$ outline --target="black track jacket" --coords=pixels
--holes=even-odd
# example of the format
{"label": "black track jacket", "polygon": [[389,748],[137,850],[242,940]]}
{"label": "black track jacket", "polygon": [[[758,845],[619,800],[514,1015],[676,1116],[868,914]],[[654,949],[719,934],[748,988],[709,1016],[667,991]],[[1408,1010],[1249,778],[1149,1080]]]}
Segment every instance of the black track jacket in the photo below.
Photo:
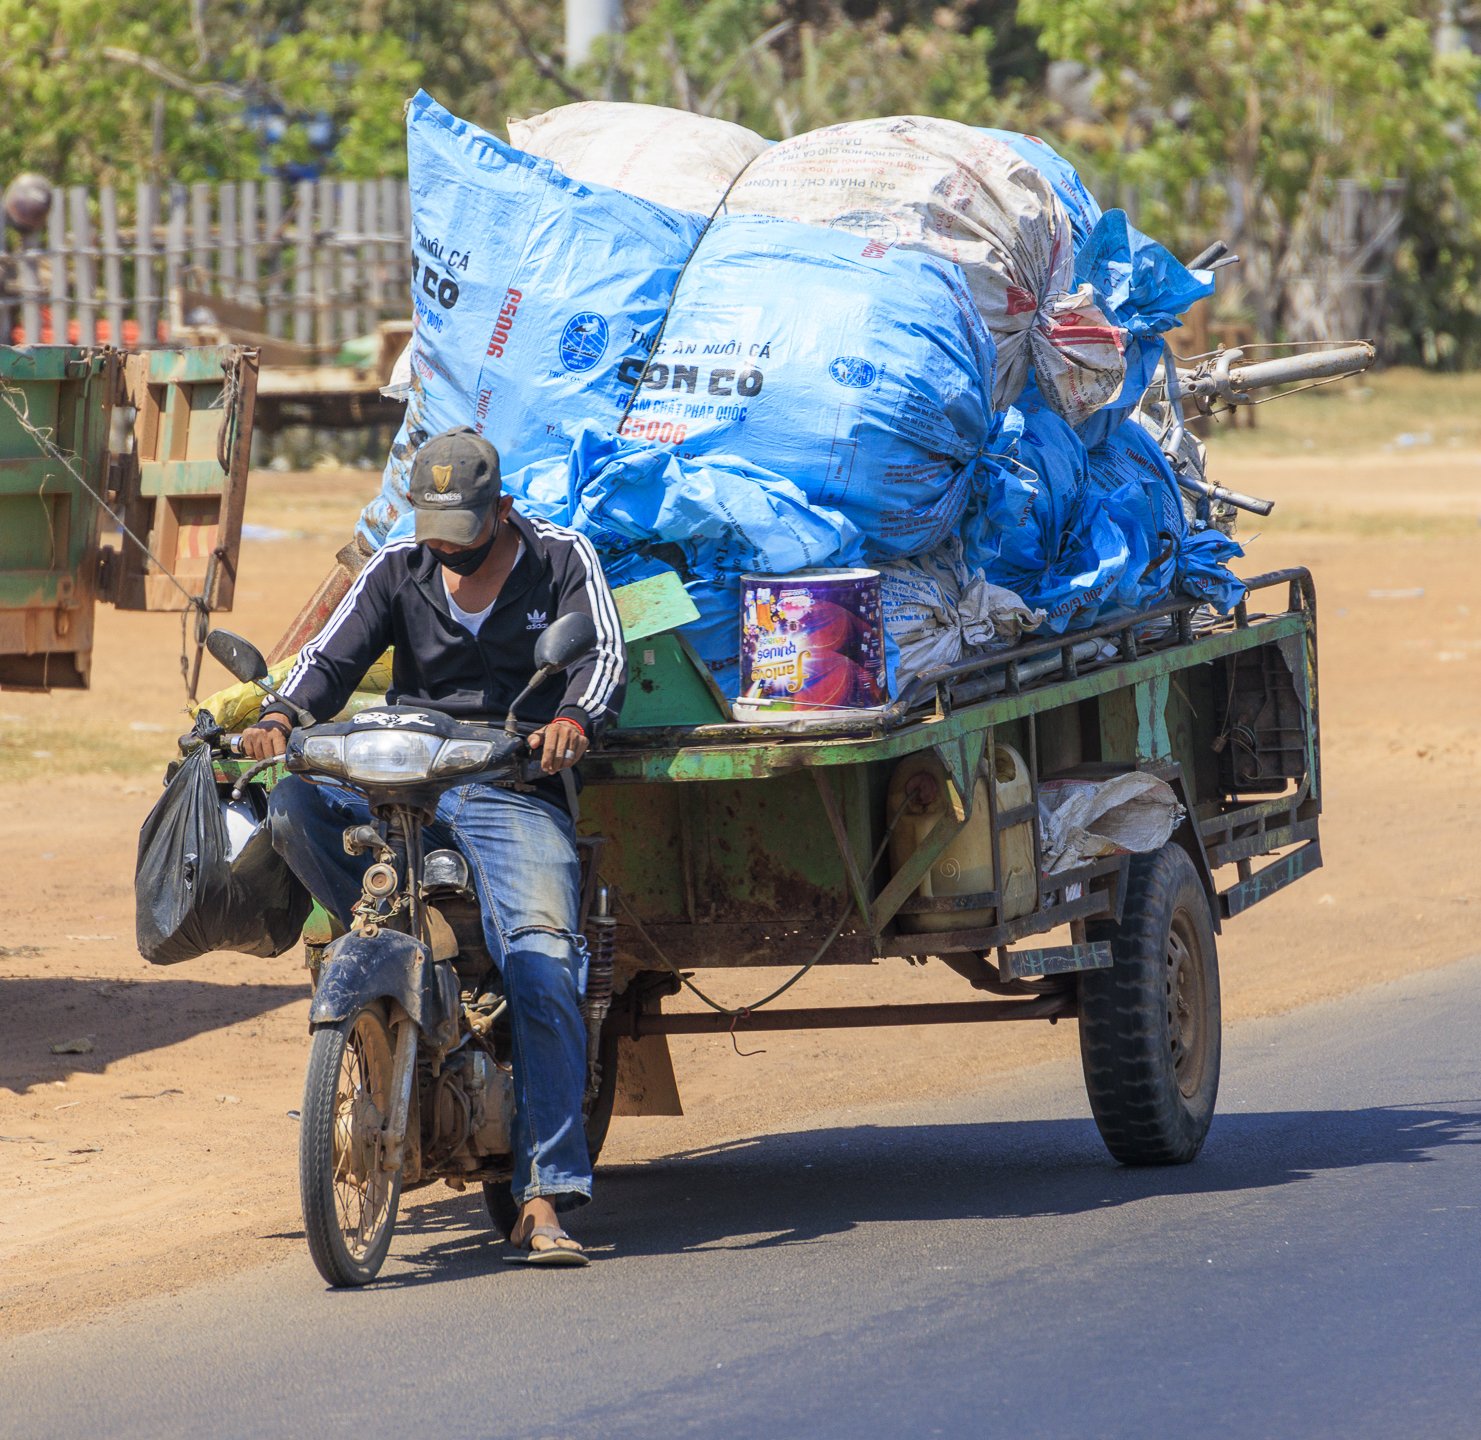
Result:
{"label": "black track jacket", "polygon": [[[512,511],[509,518],[526,545],[476,638],[451,617],[436,554],[413,539],[386,544],[366,565],[318,635],[303,648],[280,693],[322,721],[338,714],[371,664],[393,645],[393,680],[387,702],[413,704],[463,718],[502,723],[509,706],[535,673],[534,647],[541,632],[558,617],[575,610],[590,615],[597,629],[598,648],[568,671],[547,681],[521,706],[520,721],[539,726],[561,717],[577,721],[593,741],[620,711],[626,683],[625,650],[617,610],[591,541],[582,534]],[[270,703],[263,711],[293,717],[285,707]]]}

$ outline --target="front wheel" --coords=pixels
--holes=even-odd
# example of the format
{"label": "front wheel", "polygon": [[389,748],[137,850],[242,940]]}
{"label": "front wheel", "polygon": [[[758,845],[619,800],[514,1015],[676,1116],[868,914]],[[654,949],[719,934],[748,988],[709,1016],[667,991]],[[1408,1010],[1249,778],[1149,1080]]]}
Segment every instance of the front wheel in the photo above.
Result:
{"label": "front wheel", "polygon": [[383,1168],[385,1149],[383,1126],[391,1111],[394,1047],[383,1006],[364,1007],[346,1021],[315,1031],[307,1073],[300,1134],[300,1186],[307,1241],[312,1259],[323,1278],[334,1287],[362,1286],[375,1278],[389,1249],[398,1209],[402,1172]]}
{"label": "front wheel", "polygon": [[1221,1005],[1215,941],[1207,895],[1193,862],[1181,846],[1171,841],[1156,852],[1132,858],[1121,924],[1098,921],[1087,926],[1087,939],[1110,941],[1115,961],[1110,968],[1083,972],[1079,978],[1079,1027],[1083,1072],[1095,1122],[1109,1151],[1123,1165],[1186,1164],[1198,1155],[1212,1120],[1218,1087],[1221,1047]]}

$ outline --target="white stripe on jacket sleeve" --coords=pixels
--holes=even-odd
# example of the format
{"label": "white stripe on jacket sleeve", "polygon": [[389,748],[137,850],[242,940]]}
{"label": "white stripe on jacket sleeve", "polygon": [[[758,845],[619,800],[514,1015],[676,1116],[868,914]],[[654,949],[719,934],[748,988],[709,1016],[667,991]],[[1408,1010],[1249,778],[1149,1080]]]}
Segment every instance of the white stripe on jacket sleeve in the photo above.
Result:
{"label": "white stripe on jacket sleeve", "polygon": [[297,662],[278,691],[286,699],[290,699],[294,688],[301,680],[325,643],[329,641],[353,611],[370,575],[384,560],[387,555],[413,547],[418,543],[414,540],[404,540],[385,545],[366,564],[319,633],[301,648]]}
{"label": "white stripe on jacket sleeve", "polygon": [[589,604],[598,635],[599,658],[591,679],[577,704],[593,716],[606,706],[617,686],[624,653],[621,624],[610,589],[605,583],[598,558],[589,538],[579,532],[528,516],[537,533],[569,543],[580,558],[587,575],[586,587]]}

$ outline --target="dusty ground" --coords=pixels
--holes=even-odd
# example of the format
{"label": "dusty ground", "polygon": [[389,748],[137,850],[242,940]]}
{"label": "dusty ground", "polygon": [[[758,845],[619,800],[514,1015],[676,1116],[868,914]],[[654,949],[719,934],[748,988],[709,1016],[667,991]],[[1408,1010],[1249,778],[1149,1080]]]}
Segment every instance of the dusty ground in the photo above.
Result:
{"label": "dusty ground", "polygon": [[[304,977],[294,954],[269,962],[224,955],[158,971],[139,959],[132,943],[134,841],[184,718],[175,619],[100,612],[93,690],[86,694],[0,695],[0,1151],[0,1334],[58,1324],[131,1298],[299,1251],[294,1122],[306,1049]],[[1476,953],[1481,804],[1481,438],[1474,395],[1400,376],[1345,398],[1290,402],[1284,416],[1221,441],[1216,470],[1223,482],[1280,502],[1246,561],[1246,573],[1304,562],[1315,571],[1321,605],[1326,869],[1231,925],[1221,944],[1226,1018],[1236,1023]],[[744,1059],[723,1039],[676,1039],[673,1051],[687,1112],[683,1119],[618,1120],[604,1162],[629,1162],[801,1123],[810,1107],[887,1096],[928,1095],[1074,1049],[1073,1026],[770,1035],[743,1043]],[[246,541],[233,628],[270,642],[323,571],[373,481],[362,472],[254,476]],[[798,1000],[965,998],[962,984],[942,967],[894,965],[814,976],[795,992]],[[714,983],[735,1000],[767,989],[770,973],[752,973]],[[90,1052],[53,1056],[51,1045],[79,1039]],[[208,668],[207,692],[224,678]]]}

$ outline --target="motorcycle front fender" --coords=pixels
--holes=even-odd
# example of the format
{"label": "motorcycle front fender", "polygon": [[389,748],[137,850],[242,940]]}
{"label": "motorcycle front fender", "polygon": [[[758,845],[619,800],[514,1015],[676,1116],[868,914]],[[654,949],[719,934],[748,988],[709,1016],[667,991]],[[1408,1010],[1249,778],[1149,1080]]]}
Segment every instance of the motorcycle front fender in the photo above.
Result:
{"label": "motorcycle front fender", "polygon": [[405,1010],[431,1045],[442,1049],[456,1042],[459,1001],[457,979],[450,964],[435,962],[429,947],[406,933],[383,929],[372,937],[349,932],[329,944],[310,1008],[310,1028],[344,1021],[368,1004],[384,999],[394,1000]]}

